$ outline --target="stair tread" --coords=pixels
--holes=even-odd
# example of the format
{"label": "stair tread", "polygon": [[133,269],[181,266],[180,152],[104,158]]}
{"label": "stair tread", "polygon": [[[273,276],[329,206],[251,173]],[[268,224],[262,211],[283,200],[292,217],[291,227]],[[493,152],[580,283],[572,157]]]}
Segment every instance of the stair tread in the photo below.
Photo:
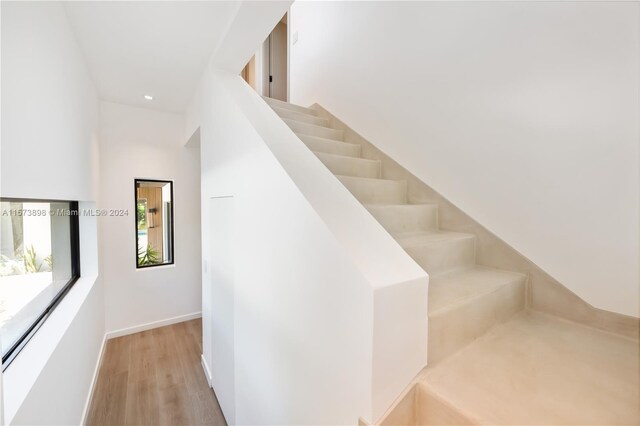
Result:
{"label": "stair tread", "polygon": [[406,182],[403,180],[386,179],[380,178],[376,178],[358,177],[354,176],[336,175],[337,177],[347,179],[370,181],[394,182],[398,183],[401,182]]}
{"label": "stair tread", "polygon": [[436,203],[424,203],[410,204],[412,203],[404,204],[395,204],[373,203],[366,203],[363,205],[367,208],[381,208],[385,207],[398,208],[409,208],[416,207],[421,208],[426,206],[431,207],[436,207],[439,205]]}
{"label": "stair tread", "polygon": [[328,139],[320,137],[298,133],[296,133],[299,139],[311,150],[317,152],[321,152],[329,154],[334,154],[346,156],[353,158],[362,158],[361,153],[361,145],[337,140]]}
{"label": "stair tread", "polygon": [[471,301],[476,298],[485,294],[490,293],[504,286],[519,282],[526,279],[526,275],[515,272],[477,266],[472,269],[455,272],[433,278],[430,282],[429,287],[429,298],[428,302],[430,315],[434,315],[441,311],[460,304]]}
{"label": "stair tread", "polygon": [[321,126],[329,127],[329,122],[326,118],[315,115],[308,114],[303,112],[293,110],[285,108],[281,108],[276,106],[270,106],[273,111],[282,119],[286,118],[302,122],[304,122]]}
{"label": "stair tread", "polygon": [[305,116],[316,119],[328,120],[326,118],[322,117],[319,116],[310,112],[306,112],[294,110],[275,105],[270,105],[270,106],[276,113],[281,112],[285,112],[290,113],[294,115],[298,115]]}
{"label": "stair tread", "polygon": [[[337,139],[333,139],[325,137],[313,135],[306,133],[294,130],[294,134],[300,138],[301,139],[304,137],[320,139],[326,142],[334,142],[347,143],[349,142],[344,142],[343,140]],[[357,144],[350,143],[348,144],[350,145],[354,145],[359,146],[361,145]]]}
{"label": "stair tread", "polygon": [[640,347],[637,341],[534,311],[524,311],[503,324],[493,328],[453,356],[426,370],[420,381],[421,385],[438,397],[440,402],[472,418],[475,424],[514,425],[588,424],[593,425],[638,424],[638,402],[640,397],[639,368]]}
{"label": "stair tread", "polygon": [[320,141],[334,143],[346,144],[347,145],[360,147],[360,144],[342,141],[313,135],[311,135],[299,132],[294,132],[298,137],[311,138],[316,139]]}
{"label": "stair tread", "polygon": [[327,126],[319,125],[286,117],[281,117],[284,122],[288,124],[291,123],[306,127],[313,128],[322,129],[326,130],[327,129],[339,132],[342,132],[342,129],[336,129],[329,126]]}
{"label": "stair tread", "polygon": [[394,238],[404,247],[411,247],[429,244],[453,241],[458,240],[475,238],[474,234],[446,231],[413,231],[394,234]]}
{"label": "stair tread", "polygon": [[279,106],[282,108],[286,108],[297,111],[304,111],[311,115],[317,115],[317,111],[313,109],[299,105],[279,100],[280,99],[271,98],[266,96],[262,96],[266,103],[272,106]]}
{"label": "stair tread", "polygon": [[342,159],[346,161],[350,161],[353,160],[361,162],[375,163],[379,163],[381,161],[379,160],[370,159],[359,157],[355,157],[337,154],[334,154],[328,153],[312,150],[312,152],[318,156],[326,157],[329,158]]}
{"label": "stair tread", "polygon": [[296,124],[308,126],[312,126],[316,128],[323,129],[328,129],[332,130],[341,131],[341,129],[336,129],[330,126],[331,125],[327,122],[326,124],[318,124],[305,121],[290,117],[282,117],[280,118],[288,124],[292,122]]}

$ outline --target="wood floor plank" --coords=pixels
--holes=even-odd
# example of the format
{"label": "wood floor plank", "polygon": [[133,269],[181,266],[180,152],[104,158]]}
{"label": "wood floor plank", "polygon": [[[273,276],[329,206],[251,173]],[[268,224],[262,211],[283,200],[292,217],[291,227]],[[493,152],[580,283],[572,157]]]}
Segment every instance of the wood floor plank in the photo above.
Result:
{"label": "wood floor plank", "polygon": [[91,400],[101,401],[101,404],[91,404],[87,418],[89,424],[103,425],[124,424],[124,411],[125,405],[123,400],[126,396],[126,392],[128,375],[130,348],[130,339],[120,338],[110,339],[106,344],[101,366]]}
{"label": "wood floor plank", "polygon": [[139,426],[144,425],[159,425],[160,404],[157,383],[154,376],[148,378],[140,378],[133,381],[129,381],[127,388],[125,425]]}
{"label": "wood floor plank", "polygon": [[160,425],[186,425],[197,424],[192,421],[192,415],[190,405],[190,393],[188,387],[184,384],[180,385],[168,387],[160,391]]}
{"label": "wood floor plank", "polygon": [[225,420],[213,390],[209,388],[200,361],[202,346],[202,325],[199,319],[108,340],[89,410],[87,424],[96,426],[143,425],[203,425],[226,426]]}
{"label": "wood floor plank", "polygon": [[154,350],[154,345],[153,334],[151,330],[130,335],[131,341],[129,372],[129,380],[134,381],[141,379],[149,379],[153,376],[155,379],[155,374],[156,360]]}
{"label": "wood floor plank", "polygon": [[109,339],[106,343],[104,358],[102,364],[104,369],[107,374],[115,374],[128,371],[130,363],[130,352],[132,339],[128,336],[116,337],[118,338]]}
{"label": "wood floor plank", "polygon": [[106,369],[101,367],[93,390],[92,399],[92,404],[90,405],[87,417],[87,423],[90,425],[99,425],[106,424],[105,417],[106,419],[106,412],[110,404],[100,403],[93,403],[93,401],[105,401],[107,389],[109,379],[109,375],[106,373]]}
{"label": "wood floor plank", "polygon": [[104,393],[100,396],[103,398],[98,410],[100,410],[93,424],[120,425],[124,424],[125,420],[125,411],[127,392],[128,372],[121,372],[108,377]]}
{"label": "wood floor plank", "polygon": [[200,358],[200,351],[192,336],[189,332],[188,326],[185,323],[175,324],[176,329],[177,351],[185,379],[190,388],[194,389],[198,389],[208,388],[208,384],[201,365]]}
{"label": "wood floor plank", "polygon": [[191,402],[192,424],[198,425],[215,426],[226,426],[226,422],[214,393],[211,389],[204,389],[200,391],[192,394]]}
{"label": "wood floor plank", "polygon": [[154,346],[154,352],[156,359],[156,376],[158,381],[158,385],[160,390],[185,384],[186,383],[179,357],[176,355],[178,350],[176,338],[172,327],[162,327],[153,330]]}

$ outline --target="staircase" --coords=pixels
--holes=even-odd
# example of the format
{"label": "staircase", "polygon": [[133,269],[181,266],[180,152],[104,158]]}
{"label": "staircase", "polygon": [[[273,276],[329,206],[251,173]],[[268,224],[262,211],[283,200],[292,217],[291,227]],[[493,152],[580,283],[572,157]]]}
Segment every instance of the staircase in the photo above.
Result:
{"label": "staircase", "polygon": [[319,117],[316,110],[302,107],[266,98],[273,109],[328,168],[370,212],[416,262],[430,274],[429,307],[429,364],[433,365],[443,358],[464,346],[482,334],[494,324],[505,320],[524,308],[526,275],[484,267],[475,262],[475,236],[471,234],[441,230],[438,225],[438,206],[434,204],[411,204],[408,198],[406,181],[382,179],[381,161],[363,158],[360,145],[343,142],[343,130],[330,128],[327,118]]}
{"label": "staircase", "polygon": [[[561,336],[582,336],[572,343],[588,345],[585,349],[604,344],[615,347],[618,362],[626,363],[629,371],[637,371],[637,349],[633,348],[633,341],[608,334],[527,310],[525,306],[528,275],[484,266],[477,262],[477,239],[474,234],[441,229],[439,225],[439,206],[434,203],[413,203],[405,180],[387,179],[380,160],[363,157],[363,145],[345,141],[345,130],[332,127],[331,118],[317,110],[266,98],[264,99],[300,139],[364,206],[394,238],[398,243],[430,276],[428,303],[428,366],[388,412],[381,424],[533,424],[597,422],[612,424],[639,420],[637,383],[618,371],[601,374],[600,380],[627,392],[625,396],[584,392],[579,377],[566,389],[572,396],[566,400],[567,406],[558,407],[558,394],[541,392],[540,386],[557,386],[552,375],[562,375],[559,360],[565,360],[569,366],[578,362],[580,368],[595,367],[606,358],[606,351],[597,357],[593,353],[576,358]],[[579,397],[599,399],[596,404],[579,408]],[[549,351],[545,345],[555,343],[561,349],[559,355]],[[584,386],[599,385],[586,379]],[[524,365],[531,377],[522,375]],[[502,348],[504,353],[496,354],[496,348]],[[541,354],[535,343],[543,347]],[[519,386],[518,379],[528,386]],[[610,406],[598,409],[610,401]],[[570,414],[582,410],[583,414]],[[521,337],[519,333],[531,333]]]}

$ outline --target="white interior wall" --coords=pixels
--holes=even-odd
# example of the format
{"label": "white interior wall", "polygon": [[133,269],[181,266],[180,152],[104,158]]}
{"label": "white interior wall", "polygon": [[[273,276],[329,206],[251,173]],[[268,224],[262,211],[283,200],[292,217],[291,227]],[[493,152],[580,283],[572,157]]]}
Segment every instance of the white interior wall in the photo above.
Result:
{"label": "white interior wall", "polygon": [[320,103],[439,192],[592,305],[615,312],[639,316],[639,135],[639,4],[635,2],[298,2],[292,6],[290,24],[300,39],[291,49],[290,95],[292,102],[305,105]]}
{"label": "white interior wall", "polygon": [[203,360],[206,367],[209,383],[213,387],[228,424],[236,425],[235,358],[235,288],[235,263],[238,256],[242,256],[235,244],[236,230],[234,196],[203,197],[202,202],[208,204],[202,209],[208,212],[208,216],[204,218],[209,231],[205,238],[208,242],[209,250],[207,257],[203,259],[205,282],[203,282],[203,319],[208,322],[203,328]]}
{"label": "white interior wall", "polygon": [[1,170],[2,196],[91,200],[95,198],[97,183],[97,171],[94,167],[97,149],[97,94],[73,35],[69,28],[65,13],[57,1],[47,5],[36,2],[2,2],[2,157]]}
{"label": "white interior wall", "polygon": [[[186,108],[185,115],[185,128],[184,139],[189,140],[203,121],[202,111],[205,95],[202,89],[204,82],[211,79],[211,66],[233,73],[238,74],[256,52],[260,49],[262,54],[262,64],[269,63],[264,60],[265,51],[261,49],[260,42],[265,40],[274,26],[279,21],[289,8],[293,0],[266,0],[263,1],[237,2],[237,10],[233,19],[229,24],[225,35],[213,53],[207,67],[204,70],[197,87],[192,96]],[[263,81],[263,92],[267,86]]]}
{"label": "white interior wall", "polygon": [[[237,424],[355,424],[360,416],[371,422],[377,419],[426,362],[427,298],[428,277],[255,93],[236,75],[256,50],[289,6],[291,2],[249,2],[242,5],[221,47],[212,57],[212,68],[205,71],[200,85],[188,107],[185,118],[185,140],[201,148],[203,264],[203,364],[228,420]],[[212,202],[211,198],[233,196],[232,207]],[[219,228],[229,223],[234,229],[224,234]],[[228,257],[214,256],[223,251]],[[227,219],[233,210],[233,222]]]}
{"label": "white interior wall", "polygon": [[[240,424],[355,424],[360,416],[374,422],[426,362],[426,306],[427,276],[365,210],[239,76],[218,72],[203,79],[202,96],[193,99],[201,105],[191,110],[201,113],[200,140],[201,149],[203,237],[218,234],[218,238],[203,238],[203,307],[204,361],[226,417]],[[229,213],[211,198],[232,197],[234,229],[220,237],[218,226],[207,219],[223,220]],[[233,251],[224,262],[212,253]],[[215,309],[215,301],[228,300],[226,309]],[[381,319],[395,326],[379,327]]]}
{"label": "white interior wall", "polygon": [[261,44],[260,51],[263,59],[262,62],[261,74],[262,80],[262,92],[257,92],[264,96],[269,96],[269,57],[270,53],[269,44],[269,37]]}
{"label": "white interior wall", "polygon": [[[350,406],[341,395],[362,395],[367,376],[365,364],[357,365],[366,351],[368,336],[364,325],[371,314],[363,310],[357,299],[366,300],[365,283],[341,258],[341,250],[322,230],[322,225],[285,175],[269,158],[269,153],[235,107],[219,93],[208,92],[208,97],[217,104],[216,109],[208,108],[201,128],[203,204],[203,218],[215,217],[215,212],[209,212],[211,197],[233,196],[236,227],[232,232],[236,249],[233,285],[233,309],[221,312],[203,307],[204,336],[212,335],[211,356],[205,352],[205,360],[228,360],[231,352],[235,369],[228,370],[229,365],[210,365],[213,387],[218,395],[225,416],[239,424],[304,424],[312,418],[319,423],[334,424],[348,416],[354,423],[359,415],[357,408],[367,403],[363,399]],[[225,289],[218,272],[224,265],[212,264],[203,274],[203,289],[211,301],[223,297]],[[330,376],[322,375],[323,365],[331,364],[342,377],[341,393],[317,403],[322,390],[339,386]],[[332,307],[330,315],[317,315],[318,310],[326,312],[333,303],[325,297],[340,288],[350,305]],[[204,239],[204,259],[210,259],[219,241]],[[234,348],[222,345],[225,329],[235,329]],[[202,235],[212,235],[214,225],[204,221]],[[332,354],[339,346],[341,357],[340,363]],[[336,326],[332,337],[321,330],[330,328]],[[303,236],[306,242],[294,243]],[[351,333],[359,338],[349,340]],[[323,288],[324,296],[316,289]]]}
{"label": "white interior wall", "polygon": [[258,94],[263,94],[265,85],[264,80],[263,73],[264,63],[266,59],[263,55],[263,50],[261,46],[256,52],[254,56],[255,58],[254,67],[255,65],[255,89]]}
{"label": "white interior wall", "polygon": [[[69,323],[65,333],[60,340],[55,351],[49,357],[50,366],[43,370],[9,424],[14,425],[77,425],[83,423],[89,388],[92,382],[97,358],[100,354],[103,336],[95,332],[95,325],[104,324],[103,315],[103,300],[102,287],[96,284],[86,296],[84,303],[74,319]],[[12,391],[7,377],[6,396]],[[39,333],[47,332],[44,327]]]}
{"label": "white interior wall", "polygon": [[[100,103],[100,143],[101,193],[99,207],[105,209],[125,209],[131,214],[124,216],[108,216],[100,218],[101,254],[101,268],[105,287],[107,331],[112,335],[130,332],[136,329],[199,316],[201,309],[201,289],[200,196],[199,153],[197,149],[184,147],[185,120],[182,115],[105,102]],[[134,178],[174,180],[174,194],[175,264],[136,270]]]}
{"label": "white interior wall", "polygon": [[[80,218],[80,244],[82,276],[4,373],[6,423],[14,425],[59,425],[82,424],[88,408],[90,392],[97,375],[98,363],[104,343],[104,297],[102,281],[98,275],[98,249],[96,240],[97,226],[95,217],[85,216]],[[79,209],[95,209],[95,203],[81,202]]]}
{"label": "white interior wall", "polygon": [[[0,426],[4,426],[5,425],[4,418],[4,408],[3,387],[3,383],[2,374],[0,371]],[[2,367],[2,362],[0,358],[0,370]],[[1,345],[0,348],[1,350]]]}
{"label": "white interior wall", "polygon": [[[96,92],[67,21],[63,7],[57,2],[1,2],[1,93],[1,196],[14,197],[81,200],[81,208],[93,208],[97,197],[98,103]],[[102,287],[98,278],[96,221],[94,217],[86,216],[80,218],[82,276],[3,374],[4,424],[79,424],[82,420],[104,333],[104,313]]]}

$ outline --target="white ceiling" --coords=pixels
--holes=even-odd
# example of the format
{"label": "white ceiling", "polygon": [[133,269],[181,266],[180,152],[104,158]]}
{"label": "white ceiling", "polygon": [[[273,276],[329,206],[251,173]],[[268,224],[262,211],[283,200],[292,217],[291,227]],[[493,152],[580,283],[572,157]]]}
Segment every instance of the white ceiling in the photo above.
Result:
{"label": "white ceiling", "polygon": [[[223,38],[239,7],[240,2],[226,1],[147,1],[107,2],[80,1],[65,3],[68,16],[101,98],[105,100],[174,112],[183,112],[195,89],[209,58]],[[146,94],[154,96],[152,102],[144,99]]]}

